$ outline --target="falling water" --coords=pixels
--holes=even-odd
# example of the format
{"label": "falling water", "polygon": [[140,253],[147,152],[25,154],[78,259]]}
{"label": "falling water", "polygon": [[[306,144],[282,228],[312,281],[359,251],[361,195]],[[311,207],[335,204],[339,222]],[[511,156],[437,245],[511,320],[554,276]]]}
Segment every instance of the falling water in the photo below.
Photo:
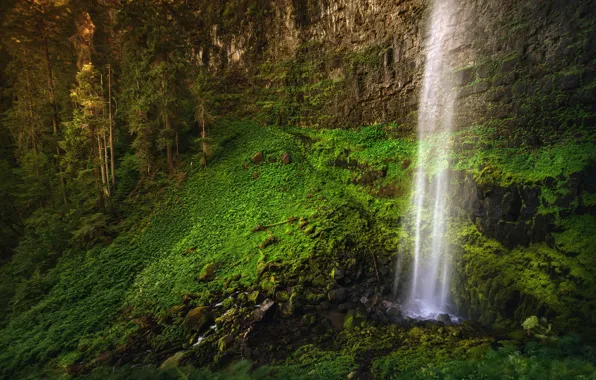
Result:
{"label": "falling water", "polygon": [[415,238],[414,257],[409,293],[406,297],[405,311],[412,316],[424,318],[435,318],[440,313],[444,313],[448,310],[451,267],[449,248],[445,238],[449,193],[448,157],[452,147],[450,136],[453,126],[454,95],[449,63],[448,44],[453,35],[455,24],[454,17],[456,0],[433,0],[426,49],[426,60],[422,91],[420,99],[418,122],[418,167],[415,177],[412,223],[411,228]]}

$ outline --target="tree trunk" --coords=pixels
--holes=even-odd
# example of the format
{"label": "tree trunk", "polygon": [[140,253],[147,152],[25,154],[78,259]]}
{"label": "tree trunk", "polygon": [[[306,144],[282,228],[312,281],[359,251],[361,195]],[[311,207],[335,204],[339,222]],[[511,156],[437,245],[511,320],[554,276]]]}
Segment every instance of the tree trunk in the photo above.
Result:
{"label": "tree trunk", "polygon": [[208,147],[206,139],[207,138],[205,120],[204,104],[204,100],[202,100],[201,105],[200,120],[202,128],[201,131],[202,148],[202,152],[204,157],[204,162],[203,166],[206,167],[207,165],[207,161]]}
{"label": "tree trunk", "polygon": [[47,67],[47,76],[49,95],[50,104],[52,109],[52,116],[53,132],[57,137],[58,131],[57,106],[56,106],[54,90],[53,73],[52,67],[50,59],[48,43],[47,38],[44,37],[43,41],[44,51],[45,58]]}
{"label": "tree trunk", "polygon": [[113,126],[112,107],[111,100],[112,102],[111,85],[111,67],[112,66],[108,65],[108,94],[109,100],[108,98],[109,124],[109,134],[110,156],[111,178],[112,185],[115,189],[116,182],[115,169],[115,165],[113,131]]}
{"label": "tree trunk", "polygon": [[[44,37],[43,40],[44,54],[46,62],[47,70],[48,91],[50,103],[52,111],[52,116],[53,132],[56,139],[58,140],[58,116],[54,90],[53,71],[50,58],[48,42],[47,37]],[[67,199],[65,182],[61,169],[60,164],[61,163],[57,162],[62,192],[63,200],[64,204],[68,203]],[[58,145],[56,148],[56,160],[58,161],[58,157],[60,153],[60,148]]]}
{"label": "tree trunk", "polygon": [[106,182],[105,183],[106,195],[109,197],[111,193],[110,185],[109,172],[109,164],[108,157],[106,140],[106,136],[105,131],[102,135],[103,141],[104,158],[105,172]]}
{"label": "tree trunk", "polygon": [[109,199],[110,193],[110,188],[109,169],[108,164],[109,164],[107,151],[106,134],[106,119],[105,100],[105,96],[103,84],[103,76],[101,73],[100,77],[101,95],[101,100],[102,108],[101,106],[102,118],[102,131],[101,136],[98,136],[98,141],[101,137],[102,141],[99,153],[101,158],[102,172],[102,177],[104,188],[104,192]]}
{"label": "tree trunk", "polygon": [[[91,134],[92,143],[91,146],[91,151],[92,157],[91,162],[93,163],[95,180],[98,199],[98,202],[102,213],[106,213],[105,205],[101,183],[100,175],[100,169],[101,165],[98,165],[98,157],[95,148],[92,146],[94,145],[93,140],[97,137],[99,145],[99,139],[95,132],[95,129],[92,129]],[[101,158],[101,149],[99,149],[99,158]]]}
{"label": "tree trunk", "polygon": [[105,187],[107,182],[106,178],[105,165],[103,155],[104,149],[102,145],[101,138],[98,134],[97,138],[98,156],[98,163],[100,168],[102,188],[103,192],[106,192]]}
{"label": "tree trunk", "polygon": [[175,131],[175,136],[176,152],[176,156],[177,158],[180,154],[179,147],[179,136],[178,129],[177,127]]}
{"label": "tree trunk", "polygon": [[[172,145],[171,141],[168,140],[166,148],[167,152],[167,157],[168,169],[171,175],[172,172],[173,174],[174,169],[173,152]],[[165,121],[165,126],[166,130],[171,130],[171,122],[170,118],[168,114],[166,114]]]}

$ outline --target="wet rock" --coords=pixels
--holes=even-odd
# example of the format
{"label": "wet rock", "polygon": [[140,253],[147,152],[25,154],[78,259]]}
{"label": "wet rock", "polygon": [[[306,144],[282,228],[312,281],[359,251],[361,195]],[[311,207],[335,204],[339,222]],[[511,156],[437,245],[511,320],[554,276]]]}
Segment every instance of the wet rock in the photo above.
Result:
{"label": "wet rock", "polygon": [[407,159],[403,160],[402,160],[401,164],[401,168],[405,170],[406,169],[411,165],[411,160]]}
{"label": "wet rock", "polygon": [[339,304],[346,300],[347,298],[347,290],[344,288],[337,288],[339,289],[334,289],[328,292],[328,298],[331,303]]}
{"label": "wet rock", "polygon": [[451,324],[451,319],[449,315],[445,313],[439,313],[437,317],[437,321],[442,322],[446,324]]}
{"label": "wet rock", "polygon": [[252,157],[252,161],[253,163],[258,164],[262,163],[264,160],[264,155],[262,151],[258,152]]}
{"label": "wet rock", "polygon": [[257,310],[254,311],[254,321],[268,321],[272,319],[274,315],[276,310],[276,306],[275,302],[267,298],[260,306]]}
{"label": "wet rock", "polygon": [[285,152],[282,155],[281,159],[284,165],[285,164],[290,164],[292,161],[292,159],[289,153]]}
{"label": "wet rock", "polygon": [[386,312],[387,316],[393,318],[400,318],[402,315],[400,310],[395,306],[391,306]]}
{"label": "wet rock", "polygon": [[472,67],[468,67],[454,72],[454,78],[453,76],[454,84],[457,86],[462,86],[466,85],[471,82],[473,73],[473,69]]}
{"label": "wet rock", "polygon": [[206,330],[214,321],[213,315],[211,313],[208,307],[197,307],[189,312],[185,317],[184,324],[187,329],[200,332]]}

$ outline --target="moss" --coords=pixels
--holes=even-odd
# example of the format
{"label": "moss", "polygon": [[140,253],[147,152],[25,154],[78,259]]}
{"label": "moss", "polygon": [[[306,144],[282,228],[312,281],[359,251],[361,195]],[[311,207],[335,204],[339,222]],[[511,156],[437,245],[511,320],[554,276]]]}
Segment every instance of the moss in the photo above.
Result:
{"label": "moss", "polygon": [[344,329],[349,330],[354,328],[363,327],[365,326],[366,322],[365,316],[360,313],[359,311],[351,310],[346,314],[344,321],[343,326]]}
{"label": "moss", "polygon": [[584,304],[593,305],[596,300],[594,289],[595,268],[590,264],[589,259],[594,242],[592,237],[586,233],[588,229],[596,228],[594,217],[584,216],[564,220],[560,224],[565,231],[555,235],[557,250],[544,244],[533,244],[528,247],[517,247],[512,250],[506,250],[501,244],[478,233],[474,226],[467,227],[460,233],[464,246],[464,253],[457,265],[465,279],[455,293],[460,294],[458,303],[470,305],[469,316],[499,326],[511,326],[514,320],[519,322],[532,315],[539,313],[552,319],[554,326],[559,330],[591,328],[585,325],[576,325],[581,320],[592,320],[593,317],[589,311],[591,305],[576,311],[569,306],[579,303],[580,298]]}
{"label": "moss", "polygon": [[217,266],[215,263],[209,263],[204,266],[199,277],[200,280],[206,282],[215,279]]}
{"label": "moss", "polygon": [[296,351],[283,365],[271,367],[271,373],[275,378],[286,379],[334,379],[345,378],[354,369],[358,367],[353,356],[349,355],[339,355],[335,352],[322,350],[314,345],[307,345]]}

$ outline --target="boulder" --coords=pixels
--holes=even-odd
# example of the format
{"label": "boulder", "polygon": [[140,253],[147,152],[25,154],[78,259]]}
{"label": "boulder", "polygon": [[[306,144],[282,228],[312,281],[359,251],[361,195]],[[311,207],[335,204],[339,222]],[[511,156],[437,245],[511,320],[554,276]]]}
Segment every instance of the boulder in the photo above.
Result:
{"label": "boulder", "polygon": [[473,68],[472,67],[468,67],[454,72],[454,82],[456,86],[462,86],[466,85],[472,81],[473,72]]}
{"label": "boulder", "polygon": [[275,292],[275,300],[278,302],[286,302],[290,299],[290,295],[287,291],[283,290],[282,290]]}
{"label": "boulder", "polygon": [[289,153],[285,152],[282,155],[281,159],[284,165],[285,164],[290,164],[292,161],[292,159]]}
{"label": "boulder", "polygon": [[337,281],[342,279],[343,277],[344,279],[344,272],[341,270],[337,268],[334,268],[331,273],[331,277],[335,280]]}
{"label": "boulder", "polygon": [[251,305],[255,305],[263,301],[265,297],[262,293],[257,290],[258,291],[252,291],[254,292],[248,294],[247,299],[247,303],[248,301]]}
{"label": "boulder", "polygon": [[253,163],[258,164],[262,163],[264,160],[264,155],[262,151],[259,152],[258,152],[253,156],[252,161]]}
{"label": "boulder", "polygon": [[437,317],[437,321],[442,322],[446,324],[451,324],[451,320],[450,316],[446,313],[439,313]]}
{"label": "boulder", "polygon": [[388,317],[395,318],[400,318],[401,316],[401,311],[396,307],[395,306],[391,306],[391,307],[387,309],[386,313]]}
{"label": "boulder", "polygon": [[319,274],[312,280],[312,284],[315,286],[320,287],[325,286],[326,282],[324,277],[320,274]]}
{"label": "boulder", "polygon": [[210,263],[206,265],[205,265],[199,277],[200,281],[204,282],[208,282],[214,280],[216,276],[216,271],[217,267],[215,263]]}
{"label": "boulder", "polygon": [[305,302],[303,298],[295,291],[294,291],[290,297],[289,301],[289,305],[290,311],[292,315],[296,315],[300,314],[303,309],[305,305]]}
{"label": "boulder", "polygon": [[348,330],[352,329],[356,327],[360,327],[364,326],[366,320],[363,314],[356,310],[349,310],[346,315],[344,320],[343,327],[344,329]]}
{"label": "boulder", "polygon": [[275,302],[267,298],[259,307],[259,308],[254,311],[254,321],[267,321],[272,319],[276,311]]}
{"label": "boulder", "polygon": [[165,369],[178,367],[178,366],[183,358],[185,353],[184,351],[180,351],[169,357],[161,364],[160,369]]}
{"label": "boulder", "polygon": [[334,289],[328,292],[328,298],[331,303],[333,303],[337,304],[341,303],[347,299],[347,290],[344,288],[337,288],[339,289]]}
{"label": "boulder", "polygon": [[235,340],[235,337],[231,334],[229,334],[219,339],[218,344],[218,348],[220,352],[223,352],[229,349],[233,344]]}
{"label": "boulder", "polygon": [[213,315],[211,313],[208,307],[197,307],[189,312],[186,316],[184,320],[184,324],[187,329],[200,332],[207,330],[214,321]]}

